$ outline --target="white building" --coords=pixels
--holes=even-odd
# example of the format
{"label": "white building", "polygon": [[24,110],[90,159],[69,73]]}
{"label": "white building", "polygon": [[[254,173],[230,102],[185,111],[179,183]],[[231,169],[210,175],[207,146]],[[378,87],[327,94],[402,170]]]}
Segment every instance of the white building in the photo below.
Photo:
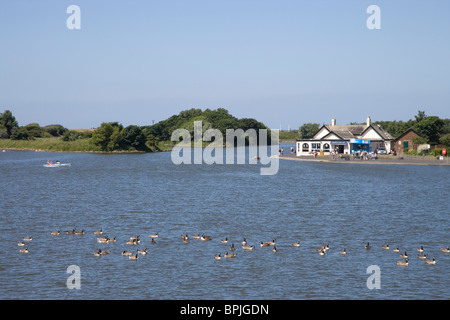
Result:
{"label": "white building", "polygon": [[390,134],[377,125],[373,125],[369,116],[366,121],[366,124],[356,125],[337,125],[335,119],[332,119],[330,125],[323,125],[311,139],[301,139],[296,141],[296,151],[297,156],[306,155],[312,155],[316,152],[319,154],[329,154],[333,151],[343,154],[351,154],[362,151],[375,152],[381,148],[385,148],[386,152],[390,152],[393,138]]}

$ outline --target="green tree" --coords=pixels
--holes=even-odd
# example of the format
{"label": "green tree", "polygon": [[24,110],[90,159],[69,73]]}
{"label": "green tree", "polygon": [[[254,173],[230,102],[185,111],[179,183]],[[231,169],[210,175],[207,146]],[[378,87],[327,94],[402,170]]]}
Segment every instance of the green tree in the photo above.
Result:
{"label": "green tree", "polygon": [[425,113],[425,111],[421,111],[419,110],[417,115],[415,117],[416,122],[420,122],[421,121],[425,118],[427,117]]}
{"label": "green tree", "polygon": [[440,137],[439,142],[448,147],[450,147],[450,133],[448,133]]}
{"label": "green tree", "polygon": [[414,128],[419,134],[421,136],[427,138],[429,143],[437,143],[444,127],[445,123],[443,120],[436,116],[427,116],[415,125]]}
{"label": "green tree", "polygon": [[122,137],[121,133],[123,126],[117,122],[111,122],[107,123],[102,123],[100,127],[95,130],[92,135],[91,142],[96,145],[100,147],[102,151],[110,151],[117,150],[120,145]]}
{"label": "green tree", "polygon": [[10,110],[6,110],[1,114],[0,115],[0,125],[4,127],[6,130],[8,137],[10,137],[12,133],[13,128],[17,128],[18,127],[18,123]]}
{"label": "green tree", "polygon": [[25,127],[14,127],[10,136],[10,139],[15,140],[30,140],[34,139],[33,136],[30,135],[28,131]]}
{"label": "green tree", "polygon": [[122,132],[122,144],[125,149],[129,148],[130,147],[134,148],[134,149],[142,151],[146,149],[146,137],[143,133],[141,128],[138,126],[134,125],[130,125],[130,126],[125,127]]}
{"label": "green tree", "polygon": [[313,137],[317,132],[319,129],[319,124],[317,123],[306,123],[299,127],[299,134],[301,139],[309,139]]}

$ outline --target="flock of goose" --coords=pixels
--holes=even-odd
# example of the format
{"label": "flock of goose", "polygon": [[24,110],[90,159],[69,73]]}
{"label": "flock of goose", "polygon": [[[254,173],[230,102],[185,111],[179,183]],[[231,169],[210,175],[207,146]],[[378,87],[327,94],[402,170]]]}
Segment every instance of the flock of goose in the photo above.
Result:
{"label": "flock of goose", "polygon": [[[125,250],[121,252],[122,256],[126,256],[131,260],[138,260],[140,255],[145,256],[148,252],[148,248],[133,251]],[[107,244],[116,242],[116,237],[111,238],[103,234],[102,228],[93,232],[97,237],[98,244]],[[433,256],[430,260],[422,245],[417,250],[417,257],[425,261],[425,264],[435,265],[437,261]],[[399,266],[408,266],[408,262],[410,258],[406,251],[400,254],[399,246],[392,248],[392,252],[399,253],[401,260],[395,262]],[[238,255],[233,251],[237,250],[233,242],[223,256],[218,252],[213,258],[219,260],[223,258],[234,258]],[[25,245],[33,240],[31,236],[23,237],[23,241],[19,242],[20,249],[20,253],[29,253],[28,247]],[[275,241],[275,239],[259,243],[259,247],[271,247],[274,253],[278,252]],[[245,236],[240,243],[243,251],[253,251],[256,246],[248,244]],[[141,243],[141,236],[132,236],[124,243],[133,246]],[[191,239],[198,239],[204,242],[212,240],[212,237],[207,235],[198,233],[193,235]],[[330,248],[327,243],[316,249],[319,255],[324,256]],[[78,231],[71,229],[63,232],[69,235],[86,235],[84,230]],[[107,250],[99,249],[93,252],[94,256],[99,257],[111,253]],[[155,239],[159,238],[159,233],[149,234],[150,244],[157,244]],[[182,243],[190,243],[191,237],[186,233],[181,235]],[[444,253],[450,253],[450,247],[441,247],[440,251]],[[50,232],[51,236],[61,236],[61,230]],[[391,250],[389,243],[381,246],[381,250]],[[368,242],[364,247],[365,250],[369,250],[373,247]],[[229,244],[228,238],[220,240],[222,244]],[[342,255],[346,255],[347,251],[345,248],[338,252]],[[300,247],[300,242],[291,243],[293,247]]]}

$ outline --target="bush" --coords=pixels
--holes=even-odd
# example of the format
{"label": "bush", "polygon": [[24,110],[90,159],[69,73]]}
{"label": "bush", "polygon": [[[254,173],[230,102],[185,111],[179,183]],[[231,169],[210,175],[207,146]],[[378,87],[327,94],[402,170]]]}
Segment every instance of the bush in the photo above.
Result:
{"label": "bush", "polygon": [[33,136],[30,135],[28,131],[25,127],[14,127],[11,134],[10,139],[15,140],[30,140],[34,139]]}
{"label": "bush", "polygon": [[432,153],[434,157],[435,156],[438,156],[442,154],[442,149],[440,148],[435,148]]}

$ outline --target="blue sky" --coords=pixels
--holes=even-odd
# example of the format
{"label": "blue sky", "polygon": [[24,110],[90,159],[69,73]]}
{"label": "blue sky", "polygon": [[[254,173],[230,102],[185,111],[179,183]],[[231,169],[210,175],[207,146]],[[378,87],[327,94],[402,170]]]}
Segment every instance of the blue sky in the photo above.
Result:
{"label": "blue sky", "polygon": [[[251,117],[263,122],[271,128],[297,128],[306,122],[327,123],[335,117],[338,124],[364,121],[369,114],[373,120],[409,120],[420,110],[428,114],[450,119],[450,2],[438,0],[421,1],[353,0],[330,1],[320,0],[134,0],[109,1],[57,0],[47,1],[3,0],[0,5],[0,112],[10,108],[21,126],[35,121],[41,125],[58,123],[70,128],[98,127],[101,122],[118,121],[125,125],[147,125],[162,120],[189,108],[225,108],[238,118]],[[81,8],[81,30],[70,30],[66,27],[67,7],[74,4]],[[381,10],[381,30],[369,30],[366,25],[368,5],[377,4]]]}

